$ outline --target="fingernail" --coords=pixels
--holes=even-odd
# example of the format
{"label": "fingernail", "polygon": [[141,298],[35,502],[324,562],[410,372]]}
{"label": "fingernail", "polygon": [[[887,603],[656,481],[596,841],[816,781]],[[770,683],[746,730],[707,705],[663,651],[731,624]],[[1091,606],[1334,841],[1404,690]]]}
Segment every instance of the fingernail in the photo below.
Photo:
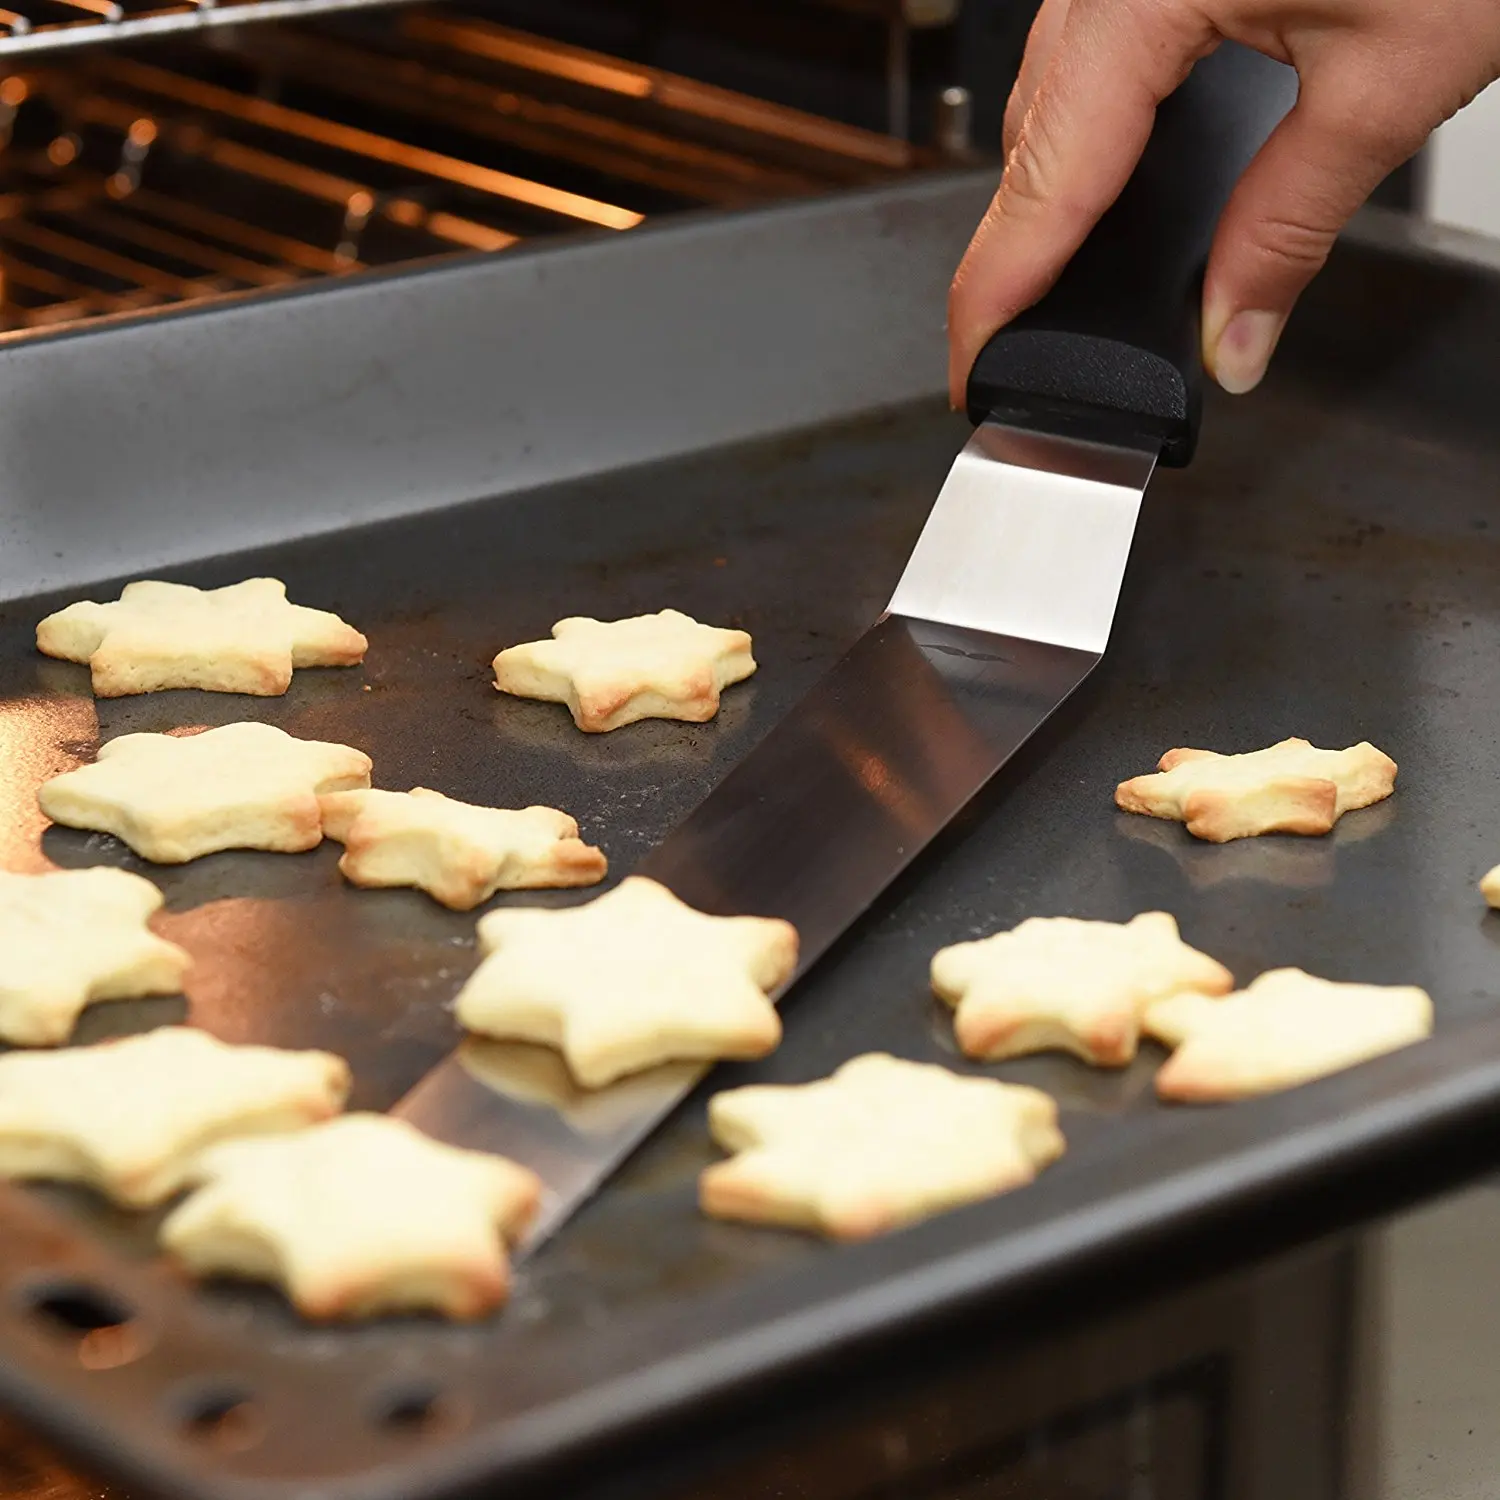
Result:
{"label": "fingernail", "polygon": [[1230,394],[1244,394],[1255,388],[1262,381],[1286,320],[1283,314],[1257,310],[1247,310],[1235,314],[1224,328],[1213,351],[1210,371],[1220,386]]}

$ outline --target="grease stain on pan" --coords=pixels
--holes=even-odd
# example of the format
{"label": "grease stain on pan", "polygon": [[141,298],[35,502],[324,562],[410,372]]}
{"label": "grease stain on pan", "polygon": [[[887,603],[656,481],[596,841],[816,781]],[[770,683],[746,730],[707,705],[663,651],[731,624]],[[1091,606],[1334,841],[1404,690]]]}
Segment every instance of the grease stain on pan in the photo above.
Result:
{"label": "grease stain on pan", "polygon": [[42,846],[43,835],[51,825],[36,803],[40,784],[93,758],[98,742],[98,722],[92,697],[39,695],[0,699],[0,868],[15,872],[40,872],[53,866]]}

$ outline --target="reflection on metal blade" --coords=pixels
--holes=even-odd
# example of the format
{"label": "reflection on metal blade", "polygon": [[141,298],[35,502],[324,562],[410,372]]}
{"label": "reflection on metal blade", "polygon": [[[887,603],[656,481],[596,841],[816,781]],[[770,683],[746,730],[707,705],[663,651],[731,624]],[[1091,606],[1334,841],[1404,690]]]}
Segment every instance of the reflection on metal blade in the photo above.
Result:
{"label": "reflection on metal blade", "polygon": [[671,1063],[625,1078],[601,1090],[582,1090],[573,1082],[559,1054],[547,1048],[470,1038],[428,1074],[392,1111],[432,1136],[458,1146],[499,1152],[524,1163],[539,1174],[545,1187],[539,1212],[515,1258],[520,1258],[544,1241],[694,1086],[708,1069],[700,1063]]}
{"label": "reflection on metal blade", "polygon": [[[796,924],[801,937],[798,975],[824,953],[1086,676],[1100,657],[1095,653],[888,615],[861,639],[848,654],[637,870],[664,883],[689,904],[712,913],[782,916]],[[543,1210],[522,1251],[534,1250],[699,1081],[706,1069],[694,1064],[670,1064],[591,1093],[575,1088],[556,1056],[539,1048],[470,1042],[434,1070],[397,1107],[396,1112],[440,1140],[503,1153],[537,1170],[547,1187]]]}
{"label": "reflection on metal blade", "polygon": [[1107,643],[1144,492],[1157,460],[1153,449],[1102,444],[1017,429],[990,420],[978,427],[954,463],[888,606],[890,613],[1102,653]]}
{"label": "reflection on metal blade", "polygon": [[1073,690],[1100,658],[1096,654],[891,616],[879,622],[644,863],[639,872],[662,882],[691,905],[713,913],[784,916],[800,934],[799,974],[816,960]]}

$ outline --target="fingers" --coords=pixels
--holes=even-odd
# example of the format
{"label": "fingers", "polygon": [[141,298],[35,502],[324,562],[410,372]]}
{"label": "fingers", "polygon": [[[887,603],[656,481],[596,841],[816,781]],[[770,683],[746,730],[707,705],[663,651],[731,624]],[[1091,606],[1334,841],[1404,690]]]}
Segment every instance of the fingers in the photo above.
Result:
{"label": "fingers", "polygon": [[1125,184],[1150,135],[1157,105],[1181,82],[1197,58],[1213,48],[1218,35],[1189,0],[1073,0],[1066,9],[1048,61],[1021,124],[1000,187],[957,272],[949,297],[950,399],[961,407],[968,373],[980,348],[993,332],[1042,295]]}
{"label": "fingers", "polygon": [[1030,29],[1017,80],[1008,101],[1003,124],[1002,147],[1007,158],[1014,148],[1026,113],[1056,49],[1068,11],[1070,0],[1043,0]]}
{"label": "fingers", "polygon": [[1339,231],[1383,178],[1416,151],[1441,114],[1431,120],[1405,90],[1388,88],[1375,98],[1354,67],[1344,63],[1336,73],[1326,68],[1303,68],[1299,101],[1260,151],[1239,182],[1220,221],[1207,270],[1204,293],[1203,348],[1205,366],[1224,389],[1241,394],[1259,384],[1296,298],[1324,263]]}

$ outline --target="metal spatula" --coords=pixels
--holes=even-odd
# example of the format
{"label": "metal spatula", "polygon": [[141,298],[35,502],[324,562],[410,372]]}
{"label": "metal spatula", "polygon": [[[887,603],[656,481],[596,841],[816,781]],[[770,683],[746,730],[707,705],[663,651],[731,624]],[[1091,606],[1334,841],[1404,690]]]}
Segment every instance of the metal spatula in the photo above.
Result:
{"label": "metal spatula", "polygon": [[[1197,307],[1202,264],[1228,188],[1291,102],[1296,82],[1289,70],[1226,44],[1162,107],[1148,151],[1129,186],[1045,300],[990,341],[973,368],[967,397],[976,432],[955,462],[885,615],[638,869],[709,913],[785,916],[801,933],[799,975],[818,959],[1089,674],[1107,645],[1144,489],[1157,463],[1186,464],[1196,441],[1199,395]],[[552,1233],[707,1071],[696,1064],[668,1065],[590,1095],[571,1086],[560,1063],[534,1049],[487,1044],[459,1049],[408,1093],[395,1112],[451,1143],[499,1151],[536,1169],[549,1190],[526,1250]]]}

